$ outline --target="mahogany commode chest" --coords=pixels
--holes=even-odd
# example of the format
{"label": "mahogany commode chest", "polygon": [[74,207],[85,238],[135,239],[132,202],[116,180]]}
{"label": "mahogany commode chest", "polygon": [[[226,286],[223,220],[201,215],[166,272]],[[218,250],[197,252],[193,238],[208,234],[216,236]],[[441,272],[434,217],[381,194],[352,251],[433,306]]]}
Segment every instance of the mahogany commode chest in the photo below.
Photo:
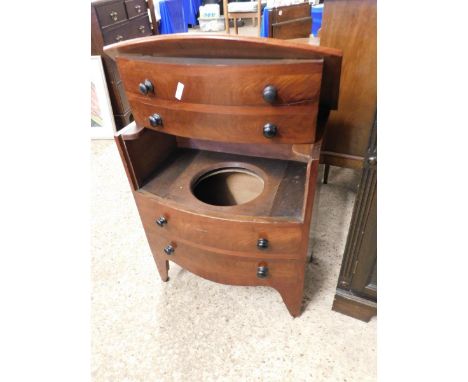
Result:
{"label": "mahogany commode chest", "polygon": [[291,315],[298,316],[301,311],[311,218],[321,141],[329,111],[337,107],[341,62],[341,53],[337,50],[270,39],[221,36],[170,35],[142,38],[111,45],[104,50],[117,64],[136,122],[117,132],[115,138],[133,193],[150,247],[162,280],[168,280],[169,260],[204,278],[225,284],[271,286],[280,293]]}

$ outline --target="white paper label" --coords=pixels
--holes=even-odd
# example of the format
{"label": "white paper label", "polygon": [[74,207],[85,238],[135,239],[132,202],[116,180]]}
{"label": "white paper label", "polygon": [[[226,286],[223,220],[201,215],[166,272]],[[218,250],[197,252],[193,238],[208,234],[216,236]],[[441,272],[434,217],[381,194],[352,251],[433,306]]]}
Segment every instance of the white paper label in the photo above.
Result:
{"label": "white paper label", "polygon": [[283,12],[282,13],[282,9],[281,11],[280,9],[278,13],[280,17],[281,16]]}
{"label": "white paper label", "polygon": [[175,94],[175,98],[179,100],[181,100],[184,88],[184,84],[178,82]]}

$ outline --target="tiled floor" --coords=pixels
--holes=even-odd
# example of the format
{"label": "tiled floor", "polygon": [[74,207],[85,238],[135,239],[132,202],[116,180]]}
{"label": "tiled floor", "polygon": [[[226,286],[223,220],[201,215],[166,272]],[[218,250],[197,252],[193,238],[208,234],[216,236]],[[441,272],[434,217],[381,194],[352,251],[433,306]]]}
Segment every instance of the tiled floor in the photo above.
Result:
{"label": "tiled floor", "polygon": [[317,229],[312,233],[314,258],[306,273],[305,310],[300,317],[293,319],[288,313],[278,293],[267,287],[235,287],[207,281],[171,263],[170,280],[166,284],[160,281],[115,144],[111,141],[92,141],[92,368],[93,382],[145,381],[282,381],[376,381],[376,317],[368,324],[334,312],[331,308],[359,176],[357,171],[332,167],[328,185],[323,185],[320,192]]}

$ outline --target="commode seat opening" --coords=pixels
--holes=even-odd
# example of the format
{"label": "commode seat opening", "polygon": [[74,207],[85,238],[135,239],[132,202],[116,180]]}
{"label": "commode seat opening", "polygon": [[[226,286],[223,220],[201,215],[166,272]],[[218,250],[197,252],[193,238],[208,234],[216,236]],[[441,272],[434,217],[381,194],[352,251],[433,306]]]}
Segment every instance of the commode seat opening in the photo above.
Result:
{"label": "commode seat opening", "polygon": [[244,204],[255,199],[263,192],[264,186],[264,182],[262,178],[252,171],[241,167],[224,167],[209,171],[199,177],[193,183],[192,188],[192,192],[195,197],[204,203],[217,206],[232,206]]}

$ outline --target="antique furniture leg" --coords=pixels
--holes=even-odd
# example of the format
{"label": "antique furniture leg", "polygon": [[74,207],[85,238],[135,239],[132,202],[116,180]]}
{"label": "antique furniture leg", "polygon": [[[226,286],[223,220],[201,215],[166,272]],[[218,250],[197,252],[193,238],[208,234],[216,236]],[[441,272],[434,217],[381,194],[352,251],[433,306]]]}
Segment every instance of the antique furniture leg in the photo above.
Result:
{"label": "antique furniture leg", "polygon": [[154,254],[153,252],[153,256],[155,260],[156,265],[162,281],[167,282],[169,278],[168,275],[169,265],[169,261],[167,261],[162,255]]}
{"label": "antique furniture leg", "polygon": [[297,266],[298,270],[298,277],[289,284],[283,285],[279,285],[274,287],[280,294],[289,312],[293,317],[297,317],[301,314],[302,310],[302,305],[304,285],[306,266],[304,262],[303,264]]}

